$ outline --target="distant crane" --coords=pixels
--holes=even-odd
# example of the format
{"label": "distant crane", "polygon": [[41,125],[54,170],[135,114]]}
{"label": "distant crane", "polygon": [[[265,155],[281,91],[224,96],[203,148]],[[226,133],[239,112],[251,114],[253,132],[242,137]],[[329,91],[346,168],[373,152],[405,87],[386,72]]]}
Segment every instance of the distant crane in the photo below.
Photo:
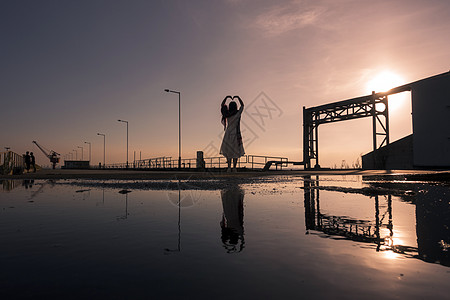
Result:
{"label": "distant crane", "polygon": [[58,162],[59,164],[60,158],[59,156],[60,154],[52,150],[48,150],[39,145],[36,141],[33,141],[33,142],[44,154],[45,155],[49,158],[52,164],[54,170],[56,165]]}

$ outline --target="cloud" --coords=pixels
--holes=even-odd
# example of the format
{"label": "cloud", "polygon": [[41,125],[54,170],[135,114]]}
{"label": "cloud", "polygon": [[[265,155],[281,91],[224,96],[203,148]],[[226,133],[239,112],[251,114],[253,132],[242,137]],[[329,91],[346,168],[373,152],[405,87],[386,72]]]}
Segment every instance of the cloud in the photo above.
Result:
{"label": "cloud", "polygon": [[297,1],[295,1],[287,4],[274,6],[263,12],[256,17],[253,25],[264,32],[269,35],[279,35],[294,30],[304,28],[304,27],[318,24],[321,16],[325,13],[325,8],[321,7],[309,7]]}
{"label": "cloud", "polygon": [[225,0],[225,4],[226,3],[233,5],[239,4],[245,1],[246,0]]}

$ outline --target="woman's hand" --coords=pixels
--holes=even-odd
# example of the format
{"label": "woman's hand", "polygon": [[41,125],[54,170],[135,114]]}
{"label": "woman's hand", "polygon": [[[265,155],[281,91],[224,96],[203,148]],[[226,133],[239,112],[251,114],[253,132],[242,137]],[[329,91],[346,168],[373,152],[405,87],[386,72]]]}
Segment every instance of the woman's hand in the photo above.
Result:
{"label": "woman's hand", "polygon": [[233,99],[233,97],[229,95],[227,95],[222,102],[221,106],[224,106],[226,102],[226,101],[228,98]]}
{"label": "woman's hand", "polygon": [[237,95],[235,95],[235,97],[234,95],[232,99],[237,98],[240,103],[241,106],[244,106],[244,104],[241,98]]}

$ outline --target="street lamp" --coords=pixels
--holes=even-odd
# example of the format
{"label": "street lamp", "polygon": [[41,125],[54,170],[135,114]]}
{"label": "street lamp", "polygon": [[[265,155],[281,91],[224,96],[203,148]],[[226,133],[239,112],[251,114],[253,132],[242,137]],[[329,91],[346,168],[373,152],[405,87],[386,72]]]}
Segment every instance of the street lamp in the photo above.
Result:
{"label": "street lamp", "polygon": [[84,153],[83,149],[84,151],[83,147],[79,146],[76,147],[81,149],[81,160],[85,159],[84,158],[83,151]]}
{"label": "street lamp", "polygon": [[91,161],[91,143],[90,142],[86,142],[86,141],[83,143],[88,144],[89,144],[89,161]]}
{"label": "street lamp", "polygon": [[106,142],[105,144],[106,136],[106,135],[101,133],[97,133],[97,135],[102,136],[103,136],[104,140],[104,153],[103,164],[103,168],[105,168],[105,148]]}
{"label": "street lamp", "polygon": [[178,140],[179,151],[178,168],[181,169],[181,92],[167,89],[164,90],[164,91],[169,93],[173,93],[178,94],[179,106],[178,114],[179,118],[178,124],[179,130],[179,142]]}
{"label": "street lamp", "polygon": [[128,168],[128,121],[122,120],[119,119],[118,122],[122,122],[127,124],[127,152],[126,157],[127,155],[126,160],[126,168]]}
{"label": "street lamp", "polygon": [[75,151],[76,156],[76,160],[78,160],[77,155],[77,150],[75,149],[72,150]]}

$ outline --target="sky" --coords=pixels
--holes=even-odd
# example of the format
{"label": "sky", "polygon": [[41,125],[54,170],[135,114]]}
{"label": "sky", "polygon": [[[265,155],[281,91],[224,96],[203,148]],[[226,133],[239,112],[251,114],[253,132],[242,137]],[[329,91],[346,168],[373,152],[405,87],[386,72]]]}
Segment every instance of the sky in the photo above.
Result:
{"label": "sky", "polygon": [[[82,146],[84,159],[88,158],[88,141],[92,146],[92,164],[103,161],[103,138],[96,133],[106,133],[106,163],[126,162],[127,138],[126,123],[116,121],[121,119],[129,122],[129,159],[167,156],[178,157],[178,94],[163,92],[168,89],[181,92],[182,158],[195,158],[197,151],[204,151],[207,157],[218,156],[223,128],[220,122],[220,103],[226,95],[239,95],[245,103],[242,128],[246,154],[287,157],[294,161],[302,160],[302,108],[329,103],[370,94],[372,90],[378,91],[449,71],[450,41],[450,2],[445,0],[305,0],[271,1],[262,0],[144,1],[91,0],[87,1],[11,1],[0,1],[0,152],[6,147],[17,153],[34,151],[38,164],[49,164],[44,155],[32,144],[33,140],[61,154],[62,158],[76,155],[80,160]],[[322,125],[319,129],[320,166],[341,165],[343,160],[350,164],[372,149],[371,118]],[[406,93],[397,99],[390,99],[391,142],[412,133],[410,95]]]}

